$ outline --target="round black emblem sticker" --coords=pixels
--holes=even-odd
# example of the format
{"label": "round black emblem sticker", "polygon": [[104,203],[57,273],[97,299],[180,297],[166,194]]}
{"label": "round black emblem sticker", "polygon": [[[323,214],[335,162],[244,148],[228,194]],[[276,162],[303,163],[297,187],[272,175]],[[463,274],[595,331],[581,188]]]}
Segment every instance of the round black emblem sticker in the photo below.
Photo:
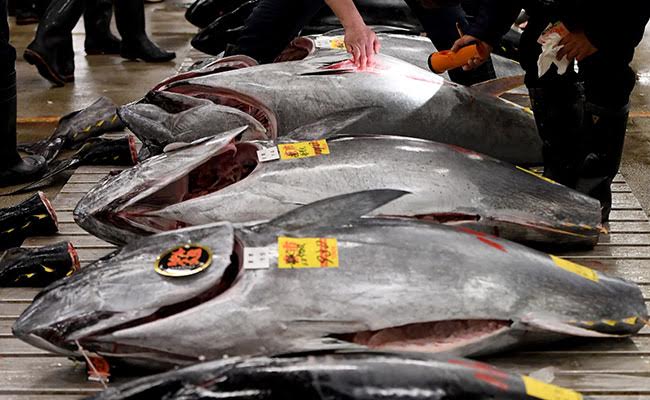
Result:
{"label": "round black emblem sticker", "polygon": [[155,271],[162,275],[170,277],[183,277],[196,274],[208,268],[212,261],[212,253],[209,248],[196,244],[185,244],[173,248],[165,252],[156,259],[155,266]]}

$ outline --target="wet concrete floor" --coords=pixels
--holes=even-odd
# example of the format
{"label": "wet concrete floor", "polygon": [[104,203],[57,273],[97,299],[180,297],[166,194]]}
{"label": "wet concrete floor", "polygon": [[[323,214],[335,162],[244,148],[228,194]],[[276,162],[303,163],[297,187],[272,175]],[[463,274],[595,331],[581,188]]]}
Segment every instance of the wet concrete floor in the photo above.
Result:
{"label": "wet concrete floor", "polygon": [[[168,0],[162,3],[147,5],[146,9],[147,21],[147,30],[154,41],[164,49],[176,51],[177,57],[173,61],[160,64],[129,61],[115,55],[86,56],[84,49],[84,39],[83,20],[76,26],[73,32],[75,56],[75,82],[60,88],[54,87],[37,73],[36,68],[25,62],[22,58],[23,51],[33,39],[37,25],[17,26],[10,17],[11,41],[19,56],[16,64],[18,84],[18,119],[22,120],[54,116],[58,117],[87,106],[100,96],[107,96],[118,104],[128,103],[141,97],[152,87],[164,78],[175,74],[190,49],[189,41],[196,32],[196,28],[184,20],[184,5],[190,1],[176,0]],[[55,126],[51,124],[20,123],[18,129],[18,142],[32,142],[50,135]],[[0,207],[6,207],[22,200],[29,195],[0,197]],[[51,198],[57,194],[64,182],[42,190]],[[113,23],[113,32],[118,33]]]}
{"label": "wet concrete floor", "polygon": [[[60,116],[85,106],[100,96],[108,96],[120,105],[139,98],[156,83],[167,76],[174,74],[190,49],[189,40],[197,29],[185,21],[183,4],[190,0],[168,0],[162,3],[147,5],[147,29],[157,43],[163,47],[177,52],[177,58],[172,62],[160,64],[127,61],[117,56],[86,56],[83,49],[83,24],[78,24],[73,33],[75,51],[76,81],[61,88],[54,88],[37,74],[36,69],[22,60],[21,53],[34,36],[35,25],[21,26],[12,25],[12,41],[18,52],[19,117],[25,118],[30,117]],[[633,66],[638,74],[638,82],[632,97],[632,112],[621,170],[647,214],[650,206],[650,26],[646,31],[646,38],[639,46]],[[21,124],[19,128],[19,141],[33,141],[47,136],[54,128],[50,125]],[[0,208],[14,203],[26,196],[0,198]],[[46,190],[52,198],[61,187],[57,186]]]}

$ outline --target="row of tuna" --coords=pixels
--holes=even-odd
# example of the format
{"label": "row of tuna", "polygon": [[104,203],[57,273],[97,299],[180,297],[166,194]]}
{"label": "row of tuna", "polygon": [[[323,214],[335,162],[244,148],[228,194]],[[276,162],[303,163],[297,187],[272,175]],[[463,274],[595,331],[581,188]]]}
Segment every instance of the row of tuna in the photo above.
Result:
{"label": "row of tuna", "polygon": [[[14,335],[38,347],[81,360],[87,353],[104,358],[111,364],[163,369],[186,365],[190,368],[138,380],[107,391],[97,398],[242,398],[360,399],[383,398],[550,398],[553,389],[578,400],[581,396],[526,377],[518,377],[475,362],[444,355],[479,356],[566,338],[619,338],[637,333],[647,321],[647,310],[639,286],[540,251],[594,247],[601,232],[599,202],[509,163],[536,164],[539,160],[539,144],[530,113],[493,95],[512,86],[513,77],[472,88],[456,86],[400,59],[381,54],[374,69],[358,72],[337,49],[317,49],[316,39],[294,41],[292,50],[303,49],[301,59],[258,66],[243,57],[228,58],[164,81],[139,102],[121,108],[119,114],[144,145],[141,164],[104,179],[77,204],[75,219],[86,231],[124,247],[44,289],[14,325]],[[227,356],[234,358],[191,366]]]}

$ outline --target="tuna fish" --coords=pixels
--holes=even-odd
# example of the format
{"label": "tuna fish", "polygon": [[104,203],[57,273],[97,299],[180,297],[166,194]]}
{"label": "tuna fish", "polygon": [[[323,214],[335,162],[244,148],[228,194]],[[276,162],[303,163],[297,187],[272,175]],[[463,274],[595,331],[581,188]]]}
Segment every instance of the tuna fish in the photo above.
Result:
{"label": "tuna fish", "polygon": [[[405,34],[401,31],[392,27],[378,27],[374,26],[373,29],[379,33],[377,35],[382,44],[381,53],[391,56],[417,66],[429,72],[428,59],[430,54],[437,51],[435,47],[428,38],[424,37]],[[497,77],[502,77],[521,76],[525,73],[519,63],[498,55],[493,55],[492,58]],[[340,30],[334,30],[320,35],[306,37],[314,42],[314,47],[326,45],[328,37],[331,44],[339,43],[343,38],[344,31]],[[449,79],[446,73],[442,75],[445,79]],[[330,41],[334,38],[334,42]]]}
{"label": "tuna fish", "polygon": [[[600,211],[598,202],[571,189],[543,180],[527,171],[467,150],[424,140],[384,135],[364,136],[342,136],[326,139],[327,155],[259,163],[257,151],[272,148],[277,142],[229,142],[245,129],[241,128],[194,145],[151,158],[134,168],[101,182],[81,199],[74,213],[77,223],[91,233],[113,243],[123,244],[140,236],[181,227],[221,221],[242,222],[268,220],[306,204],[336,195],[371,189],[394,188],[408,191],[412,193],[376,210],[376,215],[417,218],[462,225],[521,242],[546,247],[594,246],[599,236]],[[324,128],[313,126],[304,129],[318,132]],[[331,118],[345,120],[344,116],[337,114]]]}
{"label": "tuna fish", "polygon": [[[348,127],[348,132],[370,134],[384,134],[414,137],[454,144],[518,164],[541,164],[541,145],[532,116],[529,111],[493,96],[497,92],[507,91],[501,81],[485,83],[478,87],[468,88],[457,85],[413,65],[383,54],[377,55],[375,67],[359,72],[344,53],[337,51],[322,51],[300,61],[262,65],[189,78],[185,75],[170,79],[157,86],[155,92],[164,91],[207,99],[218,105],[236,108],[257,120],[265,128],[269,139],[288,134],[299,127],[313,123],[333,113],[357,108],[374,107],[378,111]],[[139,103],[123,107],[119,114],[134,133],[146,143],[152,116],[147,104],[154,104],[169,113],[188,110],[181,105],[169,101],[159,102],[159,97],[152,94]],[[213,127],[221,132],[238,126],[225,124]],[[160,110],[160,121],[168,120],[169,116]],[[506,78],[521,84],[519,79]]]}
{"label": "tuna fish", "polygon": [[411,220],[359,218],[406,193],[392,190],[376,190],[327,199],[302,207],[264,224],[236,225],[225,222],[168,232],[138,240],[42,291],[13,327],[14,335],[36,346],[71,357],[79,357],[82,348],[113,361],[162,367],[238,355],[271,355],[305,351],[365,348],[430,352],[449,351],[466,356],[498,352],[516,345],[569,337],[618,337],[639,331],[648,315],[639,286],[518,244],[470,230]]}
{"label": "tuna fish", "polygon": [[180,370],[138,379],[117,387],[111,387],[93,400],[182,399],[255,399],[260,400],[283,399],[318,400],[328,399],[387,400],[396,399],[422,400],[443,399],[452,400],[485,399],[513,400],[545,398],[542,394],[530,390],[540,386],[548,390],[552,389],[558,398],[581,399],[580,395],[573,391],[537,381],[531,378],[510,374],[486,364],[459,358],[422,356],[413,354],[357,352],[342,354],[291,356],[280,358],[235,358],[205,363]]}

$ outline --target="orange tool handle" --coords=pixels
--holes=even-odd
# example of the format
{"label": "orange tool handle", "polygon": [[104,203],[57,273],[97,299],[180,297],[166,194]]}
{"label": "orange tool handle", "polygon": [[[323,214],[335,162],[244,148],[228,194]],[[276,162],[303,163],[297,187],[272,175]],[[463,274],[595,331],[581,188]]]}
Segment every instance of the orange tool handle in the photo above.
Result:
{"label": "orange tool handle", "polygon": [[476,44],[472,44],[462,48],[457,52],[453,52],[448,50],[432,53],[429,58],[428,63],[430,70],[438,74],[441,74],[451,69],[457,68],[466,64],[471,59],[475,57],[479,57],[480,55],[478,48]]}

